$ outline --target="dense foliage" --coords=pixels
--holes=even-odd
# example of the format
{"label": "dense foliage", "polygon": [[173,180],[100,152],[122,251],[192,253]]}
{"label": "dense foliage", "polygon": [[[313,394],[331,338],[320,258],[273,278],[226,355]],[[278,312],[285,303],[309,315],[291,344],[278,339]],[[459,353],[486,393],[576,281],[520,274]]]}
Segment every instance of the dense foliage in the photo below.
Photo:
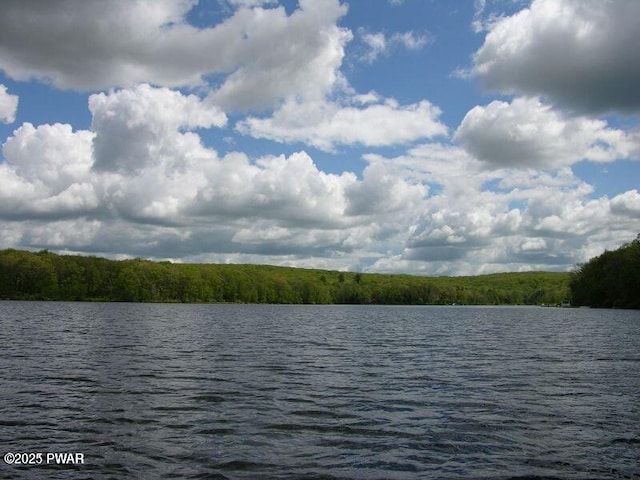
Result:
{"label": "dense foliage", "polygon": [[257,265],[179,264],[167,262],[154,262],[140,259],[116,261],[93,257],[57,255],[46,251],[36,253],[14,250],[2,250],[0,254],[0,299],[31,299],[154,302],[206,302],[352,304],[556,304],[567,302],[569,291],[569,274],[539,272],[498,274],[470,277],[424,277],[405,275],[368,274]]}
{"label": "dense foliage", "polygon": [[576,306],[607,307],[640,309],[640,235],[635,240],[613,251],[606,251],[601,255],[578,267],[572,276],[570,284],[572,303]]}

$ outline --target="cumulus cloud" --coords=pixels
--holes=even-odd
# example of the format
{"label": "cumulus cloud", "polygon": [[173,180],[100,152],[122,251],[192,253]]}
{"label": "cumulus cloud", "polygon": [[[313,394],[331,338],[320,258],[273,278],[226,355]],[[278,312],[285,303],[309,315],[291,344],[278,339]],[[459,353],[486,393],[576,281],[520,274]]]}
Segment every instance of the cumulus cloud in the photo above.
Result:
{"label": "cumulus cloud", "polygon": [[607,246],[619,244],[634,238],[640,216],[638,193],[634,190],[612,197],[592,198],[593,187],[576,177],[569,167],[546,171],[513,168],[487,169],[476,159],[458,147],[441,144],[425,144],[411,149],[406,155],[393,158],[370,156],[368,160],[390,165],[403,178],[413,177],[430,186],[429,194],[420,204],[419,214],[409,226],[402,250],[375,261],[370,269],[376,271],[408,271],[445,274],[472,274],[511,270],[566,270],[598,253]]}
{"label": "cumulus cloud", "polygon": [[89,180],[93,134],[86,131],[73,132],[70,125],[55,124],[35,127],[31,124],[25,123],[3,145],[4,162],[0,163],[0,199],[0,214],[5,218],[23,219],[31,216],[58,217],[81,215],[97,208],[96,192]]}
{"label": "cumulus cloud", "polygon": [[640,218],[640,193],[635,189],[634,189],[615,196],[611,201],[611,211],[617,214],[637,219]]}
{"label": "cumulus cloud", "polygon": [[[482,21],[487,2],[476,1],[476,27],[489,33],[474,59],[474,72],[489,88],[522,96],[470,109],[452,139],[437,107],[425,100],[402,105],[373,91],[358,95],[340,71],[351,32],[337,25],[348,8],[337,0],[303,0],[290,12],[268,0],[227,0],[236,10],[216,25],[199,29],[186,21],[195,2],[184,0],[97,1],[25,2],[6,0],[0,20],[0,70],[15,80],[38,79],[62,88],[89,90],[122,87],[90,95],[91,130],[76,130],[65,124],[39,125],[23,124],[4,142],[0,167],[0,242],[4,245],[116,256],[137,256],[200,261],[245,261],[381,271],[459,274],[526,269],[565,270],[602,250],[635,237],[640,216],[640,196],[636,190],[596,199],[593,187],[577,177],[569,166],[579,161],[607,162],[620,158],[636,158],[640,151],[640,134],[618,130],[581,112],[637,111],[637,99],[624,82],[637,83],[637,62],[620,43],[624,34],[633,41],[638,33],[627,27],[636,9],[633,3],[562,0],[538,0],[514,16]],[[367,167],[361,172],[328,173],[301,147],[295,154],[251,156],[237,150],[221,154],[203,142],[203,138],[228,138],[228,111],[274,109],[242,118],[229,114],[240,134],[282,142],[300,142],[330,152],[342,146],[365,146]],[[429,42],[429,35],[414,33],[358,32],[371,62],[398,49],[418,50]],[[14,96],[0,87],[0,121],[15,121]],[[373,148],[411,145],[404,155],[386,158]],[[581,79],[574,91],[568,91],[567,78]],[[166,87],[194,87],[192,96]],[[620,57],[608,54],[620,47]]]}
{"label": "cumulus cloud", "polygon": [[347,214],[360,216],[367,215],[375,219],[384,214],[398,214],[403,211],[411,212],[420,205],[422,200],[427,196],[428,188],[417,182],[412,184],[398,175],[388,164],[372,162],[363,172],[363,181],[353,183],[347,187],[346,192],[349,202],[346,210]]}
{"label": "cumulus cloud", "polygon": [[16,95],[9,94],[6,87],[0,83],[0,121],[4,123],[14,123],[18,104],[18,96]]}
{"label": "cumulus cloud", "polygon": [[200,98],[194,95],[185,96],[179,92],[164,88],[153,88],[145,83],[134,88],[92,95],[89,99],[89,108],[93,116],[92,127],[97,134],[94,140],[95,168],[100,170],[130,173],[161,162],[165,158],[177,158],[181,150],[190,148],[189,143],[198,143],[199,139],[191,135],[180,132],[185,129],[221,127],[226,125],[228,117],[214,106],[204,104]]}
{"label": "cumulus cloud", "polygon": [[[221,156],[201,142],[197,129],[205,125],[224,125],[226,117],[198,97],[146,85],[92,96],[90,102],[93,118],[92,131],[75,131],[68,125],[23,125],[5,142],[0,170],[0,217],[4,221],[0,239],[8,245],[115,256],[123,255],[203,261],[247,261],[302,265],[334,268],[454,274],[526,269],[565,270],[603,248],[634,238],[640,218],[640,195],[634,190],[612,197],[592,198],[593,188],[576,177],[569,167],[544,171],[507,167],[490,169],[463,148],[445,143],[413,146],[405,155],[389,158],[374,154],[364,156],[368,164],[360,178],[354,172],[326,173],[304,152],[253,159],[238,151]],[[133,145],[118,144],[120,135]],[[114,148],[100,147],[100,139]],[[133,159],[137,151],[143,160]]]}
{"label": "cumulus cloud", "polygon": [[[492,22],[484,43],[474,56],[473,71],[487,88],[505,93],[530,96],[542,96],[554,103],[581,112],[595,112],[616,111],[632,113],[640,111],[640,57],[637,53],[637,47],[640,43],[640,30],[636,21],[640,16],[640,2],[631,1],[570,0],[534,0],[531,5],[515,14]],[[482,8],[484,2],[477,2],[478,8]]]}
{"label": "cumulus cloud", "polygon": [[623,131],[609,128],[604,120],[599,120],[581,116],[568,117],[546,105],[535,98],[516,98],[512,102],[494,101],[486,106],[476,106],[467,113],[455,134],[455,138],[473,155],[493,167],[544,168],[555,168],[572,164],[581,160],[600,162],[606,162],[629,157],[638,146],[636,141]]}
{"label": "cumulus cloud", "polygon": [[368,147],[410,143],[418,140],[447,134],[447,127],[438,120],[441,110],[425,100],[418,103],[403,106],[391,99],[380,102],[376,96],[356,96],[356,103],[365,103],[364,106],[344,106],[337,103],[324,100],[309,102],[288,101],[268,118],[249,117],[238,123],[237,127],[240,132],[258,138],[266,138],[280,142],[303,142],[323,150],[332,151],[337,145],[363,145]]}
{"label": "cumulus cloud", "polygon": [[[321,98],[332,90],[341,78],[339,72],[344,56],[344,47],[352,38],[351,31],[337,27],[337,20],[346,13],[346,8],[336,0],[302,0],[300,8],[287,18],[283,8],[267,10],[251,9],[251,22],[242,22],[245,43],[249,44],[241,53],[242,61],[211,96],[212,100],[228,109],[269,108],[282,99],[295,97],[309,99]],[[249,15],[249,11],[240,11],[235,14],[240,17]],[[219,48],[228,49],[227,42]]]}
{"label": "cumulus cloud", "polygon": [[9,225],[2,237],[13,238],[16,245],[115,255],[123,253],[158,257],[212,255],[228,253],[259,255],[345,255],[403,231],[406,220],[427,192],[424,187],[395,175],[392,169],[370,165],[360,179],[352,172],[337,174],[322,172],[308,154],[300,152],[285,156],[267,156],[252,160],[238,151],[223,156],[203,145],[195,128],[224,124],[227,118],[194,95],[186,95],[163,88],[143,86],[90,96],[89,105],[93,116],[92,131],[73,131],[70,125],[23,125],[5,142],[0,167],[0,216]]}
{"label": "cumulus cloud", "polygon": [[208,79],[218,76],[221,83],[208,85],[214,101],[228,109],[262,108],[276,104],[286,96],[319,96],[333,88],[344,54],[344,46],[351,38],[350,31],[337,27],[336,22],[347,10],[336,0],[302,0],[298,9],[288,16],[283,8],[240,8],[229,18],[210,28],[195,28],[185,18],[195,2],[186,0],[119,0],[104,2],[99,0],[50,2],[45,0],[26,3],[19,0],[3,1],[3,13],[0,19],[0,69],[15,80],[37,79],[52,82],[56,87],[89,90],[149,83],[166,86],[206,85]]}
{"label": "cumulus cloud", "polygon": [[252,164],[244,154],[236,153],[210,165],[205,172],[206,184],[198,193],[188,212],[199,217],[221,216],[226,217],[239,217],[247,219],[272,219],[286,226],[305,225],[318,228],[337,228],[350,225],[350,221],[345,215],[346,204],[345,187],[356,181],[355,175],[347,172],[340,175],[328,174],[319,170],[311,158],[304,151],[287,156],[265,157]]}

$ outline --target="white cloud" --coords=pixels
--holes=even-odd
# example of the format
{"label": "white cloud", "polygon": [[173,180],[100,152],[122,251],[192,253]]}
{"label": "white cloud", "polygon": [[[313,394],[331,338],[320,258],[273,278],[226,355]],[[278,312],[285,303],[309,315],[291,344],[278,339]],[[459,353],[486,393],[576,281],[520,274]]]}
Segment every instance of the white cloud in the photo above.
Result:
{"label": "white cloud", "polygon": [[15,121],[15,117],[18,105],[18,96],[16,95],[9,94],[6,87],[0,83],[0,122],[7,123],[12,123]]}
{"label": "white cloud", "polygon": [[189,213],[199,217],[220,216],[236,216],[251,219],[269,219],[279,222],[283,225],[296,225],[305,224],[310,227],[323,228],[336,228],[349,225],[351,221],[345,216],[346,202],[344,188],[357,180],[352,173],[344,173],[340,175],[328,174],[318,170],[312,159],[303,151],[287,157],[282,156],[262,158],[252,164],[244,154],[232,154],[218,162],[211,163],[205,171],[206,185],[200,189],[193,203],[189,208]]}
{"label": "white cloud", "polygon": [[[352,38],[351,32],[336,25],[338,19],[346,13],[346,7],[339,4],[337,0],[302,0],[300,8],[289,17],[284,16],[284,9],[267,10],[258,15],[253,10],[251,15],[255,17],[248,25],[244,25],[246,41],[249,45],[242,53],[243,60],[212,96],[212,100],[228,109],[243,109],[271,107],[283,98],[301,98],[312,99],[321,98],[332,90],[340,80],[339,70],[344,56],[344,47]],[[219,47],[225,49],[230,48],[226,44]],[[235,14],[241,17],[242,11]]]}
{"label": "white cloud", "polygon": [[381,55],[388,55],[393,51],[399,47],[403,47],[408,50],[420,50],[430,42],[430,37],[426,34],[418,34],[412,31],[402,32],[396,32],[389,36],[382,32],[370,32],[364,29],[360,29],[359,34],[362,41],[366,46],[367,50],[360,58],[367,63],[372,63],[378,59]]}
{"label": "white cloud", "polygon": [[[3,40],[0,50],[0,64],[7,74],[15,79],[26,80],[32,77],[49,80],[58,87],[88,89],[132,84],[145,80],[163,84],[198,83],[200,72],[190,68],[180,73],[190,62],[181,55],[176,55],[174,65],[164,65],[169,40],[189,40],[198,32],[184,23],[184,17],[194,2],[165,0],[133,2],[122,0],[107,3],[89,0],[78,3],[71,0],[54,3],[45,0],[32,3],[10,0],[3,3],[3,14],[0,18]],[[172,27],[162,30],[163,25]]]}
{"label": "white cloud", "polygon": [[298,256],[325,258],[344,257],[376,245],[401,232],[426,193],[425,187],[401,177],[384,165],[370,165],[359,180],[354,173],[331,174],[320,170],[309,155],[301,151],[288,156],[265,156],[253,161],[240,151],[221,156],[203,144],[194,128],[224,124],[226,117],[195,96],[145,85],[91,96],[89,102],[93,116],[92,131],[73,131],[70,125],[23,125],[5,142],[0,167],[0,216],[8,226],[2,238],[11,239],[13,245],[100,254],[188,258],[203,255],[244,254],[272,258]]}
{"label": "white cloud", "polygon": [[638,147],[636,142],[623,131],[609,128],[605,121],[582,117],[568,117],[546,105],[535,98],[516,98],[512,102],[494,101],[485,107],[477,106],[468,112],[456,132],[455,137],[470,153],[493,167],[546,168],[570,165],[581,160],[588,160],[598,162],[607,162],[622,158],[629,158]]}
{"label": "white cloud", "polygon": [[[640,43],[640,30],[636,21],[640,16],[640,1],[568,0],[534,0],[530,6],[511,16],[498,19],[491,23],[484,44],[475,54],[473,71],[487,88],[510,94],[545,97],[551,102],[581,112],[600,112],[609,111],[640,112],[640,57],[637,53],[637,47]],[[484,2],[477,2],[476,7],[481,10]]]}
{"label": "white cloud", "polygon": [[369,92],[364,94],[353,95],[351,99],[353,103],[360,105],[364,105],[380,103],[384,101],[382,97],[374,91]]}
{"label": "white cloud", "polygon": [[617,214],[637,219],[640,219],[640,193],[635,189],[634,189],[615,196],[611,201],[611,211]]}
{"label": "white cloud", "polygon": [[[352,172],[324,173],[307,153],[300,152],[287,156],[267,156],[252,160],[238,151],[222,156],[203,145],[194,129],[211,124],[224,124],[225,117],[196,97],[179,94],[166,89],[142,86],[92,96],[93,131],[73,131],[69,125],[22,125],[3,145],[4,162],[0,163],[0,216],[4,223],[0,237],[5,245],[117,256],[123,255],[203,261],[247,261],[371,270],[455,274],[525,269],[568,269],[604,247],[611,247],[635,237],[640,214],[640,197],[635,189],[612,198],[591,199],[593,188],[574,176],[569,167],[551,171],[504,168],[490,170],[460,147],[443,144],[425,144],[411,148],[406,155],[390,159],[370,153],[365,158],[369,164],[360,179]],[[121,134],[143,158],[135,169],[125,160],[128,149],[117,142]],[[114,144],[111,153],[93,147],[99,138]]]}
{"label": "white cloud", "polygon": [[185,18],[195,2],[184,0],[116,0],[108,2],[88,0],[79,3],[72,0],[28,2],[9,0],[3,2],[0,26],[3,36],[0,52],[0,68],[14,80],[35,78],[53,83],[56,87],[86,90],[133,86],[144,82],[167,86],[204,85],[208,76],[217,75],[221,85],[211,84],[212,100],[228,109],[268,108],[288,96],[320,97],[333,88],[344,54],[344,46],[351,38],[350,31],[337,27],[336,22],[347,10],[335,0],[301,0],[299,9],[288,16],[283,8],[240,8],[234,15],[215,26],[199,29],[188,24]]}
{"label": "white cloud", "polygon": [[358,216],[367,215],[374,220],[386,214],[402,215],[402,212],[414,212],[420,205],[423,199],[427,194],[428,188],[418,182],[410,183],[396,173],[392,166],[385,163],[372,162],[363,172],[363,181],[353,183],[345,189],[349,202],[345,213]]}
{"label": "white cloud", "polygon": [[482,19],[484,12],[486,8],[486,0],[474,0],[474,14],[472,24],[472,28],[475,33],[479,33],[485,30],[486,28]]}
{"label": "white cloud", "polygon": [[36,180],[59,191],[74,182],[86,178],[91,166],[91,143],[94,135],[86,131],[73,132],[71,126],[61,124],[34,126],[29,123],[24,123],[3,145],[3,153],[9,164],[21,177],[31,180]]}
{"label": "white cloud", "polygon": [[610,200],[606,197],[592,199],[593,188],[576,177],[569,168],[543,172],[531,169],[484,169],[481,163],[457,147],[435,144],[426,144],[412,149],[404,156],[389,159],[379,156],[368,156],[371,161],[386,164],[403,178],[413,177],[430,186],[430,194],[419,205],[419,215],[407,230],[403,250],[375,261],[369,270],[393,272],[405,271],[446,274],[472,274],[511,270],[569,270],[575,263],[585,261],[595,254],[634,238],[640,216],[640,197],[634,189]]}
{"label": "white cloud", "polygon": [[417,34],[413,31],[403,32],[404,33],[397,32],[392,35],[390,40],[391,44],[398,44],[403,46],[409,50],[419,50],[428,44],[430,40],[427,34]]}
{"label": "white cloud", "polygon": [[447,127],[439,121],[440,110],[427,101],[402,106],[393,100],[387,100],[383,103],[372,103],[377,99],[370,95],[365,98],[356,96],[356,101],[364,101],[368,102],[364,107],[344,106],[337,103],[321,100],[314,102],[305,102],[289,101],[275,111],[271,117],[263,118],[250,117],[238,123],[237,128],[241,133],[260,138],[266,138],[281,142],[303,142],[323,150],[332,151],[337,145],[363,145],[368,147],[410,143],[418,140],[447,134]]}
{"label": "white cloud", "polygon": [[276,4],[278,0],[225,0],[230,4],[234,6],[248,7],[252,7],[266,5]]}
{"label": "white cloud", "polygon": [[363,41],[369,49],[367,53],[363,55],[362,59],[370,63],[374,62],[381,54],[386,53],[387,47],[387,43],[386,39],[385,34],[380,32],[376,33],[372,33],[364,31],[360,33]]}
{"label": "white cloud", "polygon": [[154,88],[143,83],[135,88],[91,95],[89,99],[89,108],[93,116],[92,127],[96,134],[94,141],[95,168],[104,171],[134,172],[159,163],[165,158],[178,158],[181,150],[194,148],[189,144],[198,144],[200,139],[188,133],[181,133],[182,129],[206,128],[214,126],[221,127],[226,125],[227,117],[214,106],[206,104],[195,95],[184,95],[166,88]]}
{"label": "white cloud", "polygon": [[[620,42],[624,34],[634,41],[638,33],[630,28],[636,4],[569,0],[536,0],[516,16],[483,20],[487,2],[475,1],[475,29],[488,31],[485,43],[474,58],[474,72],[489,88],[525,96],[472,108],[454,134],[460,145],[415,142],[448,137],[439,108],[425,100],[402,105],[373,91],[358,95],[340,70],[352,32],[337,25],[348,9],[337,0],[303,0],[291,12],[269,0],[228,0],[221,10],[237,9],[216,25],[200,29],[186,22],[193,0],[34,1],[5,0],[1,19],[0,70],[15,80],[38,79],[58,87],[86,90],[125,87],[89,96],[91,130],[75,130],[69,125],[22,125],[4,142],[0,167],[0,242],[4,245],[116,256],[138,256],[197,261],[246,261],[327,268],[457,274],[526,269],[563,269],[636,236],[640,212],[640,195],[634,189],[611,198],[594,198],[594,188],[575,176],[569,167],[580,160],[606,162],[640,155],[640,133],[618,131],[604,122],[562,108],[584,111],[637,110],[636,82],[638,62]],[[202,142],[201,130],[227,127],[226,111],[271,109],[239,120],[234,127],[243,134],[279,142],[302,143],[330,152],[349,145],[373,149],[362,157],[368,163],[360,176],[353,172],[327,173],[305,151],[252,158],[239,150],[222,155]],[[431,39],[427,33],[357,31],[369,62],[398,51],[423,49]],[[14,122],[18,98],[0,85],[0,121]],[[406,154],[386,159],[373,148],[410,145]],[[230,144],[229,132],[213,131],[208,133]],[[195,87],[191,96],[166,87]],[[599,18],[603,32],[592,27]],[[620,58],[609,54],[619,48]]]}
{"label": "white cloud", "polygon": [[0,214],[10,218],[24,218],[30,215],[62,217],[69,215],[78,215],[97,208],[96,193],[89,182],[91,165],[91,153],[93,133],[85,131],[73,132],[70,125],[56,124],[36,127],[26,122],[3,145],[4,162],[0,164],[0,183],[3,187],[0,191],[1,204]]}

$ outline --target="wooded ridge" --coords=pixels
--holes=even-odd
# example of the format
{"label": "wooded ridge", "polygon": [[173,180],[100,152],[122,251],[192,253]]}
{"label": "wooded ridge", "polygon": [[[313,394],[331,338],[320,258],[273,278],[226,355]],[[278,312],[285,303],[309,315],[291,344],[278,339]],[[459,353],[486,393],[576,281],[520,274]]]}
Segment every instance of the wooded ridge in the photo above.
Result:
{"label": "wooded ridge", "polygon": [[606,251],[583,265],[579,265],[573,273],[570,284],[573,305],[580,306],[640,309],[640,235],[633,241],[628,243],[613,251]]}
{"label": "wooded ridge", "polygon": [[570,273],[532,272],[453,277],[431,277],[404,275],[343,272],[324,270],[241,264],[179,264],[138,259],[116,261],[97,257],[55,254],[47,251],[32,252],[9,249],[0,251],[0,299],[41,300],[214,303],[219,302],[307,304],[461,304],[484,305],[513,304],[563,304],[569,301]]}

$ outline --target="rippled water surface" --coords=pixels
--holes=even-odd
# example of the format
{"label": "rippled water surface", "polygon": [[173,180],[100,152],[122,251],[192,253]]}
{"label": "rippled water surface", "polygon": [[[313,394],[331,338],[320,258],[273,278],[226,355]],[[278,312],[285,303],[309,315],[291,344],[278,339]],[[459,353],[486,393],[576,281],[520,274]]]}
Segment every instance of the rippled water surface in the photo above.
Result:
{"label": "rippled water surface", "polygon": [[0,466],[1,478],[215,478],[246,479],[275,478],[345,479],[480,478],[640,478],[640,312],[547,308],[180,305],[19,302],[0,302],[0,446],[6,452],[82,452],[84,465]]}

